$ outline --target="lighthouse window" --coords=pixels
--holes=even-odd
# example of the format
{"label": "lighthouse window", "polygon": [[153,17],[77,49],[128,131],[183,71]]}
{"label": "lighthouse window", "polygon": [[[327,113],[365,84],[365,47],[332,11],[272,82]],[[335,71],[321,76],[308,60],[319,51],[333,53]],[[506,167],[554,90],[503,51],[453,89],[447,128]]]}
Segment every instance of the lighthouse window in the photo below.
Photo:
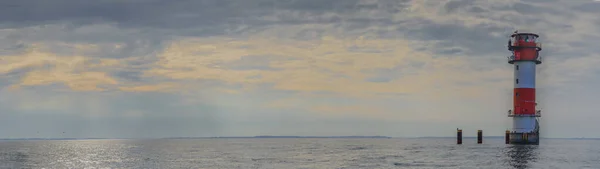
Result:
{"label": "lighthouse window", "polygon": [[516,96],[519,96],[519,93],[516,93]]}
{"label": "lighthouse window", "polygon": [[520,83],[519,82],[519,79],[516,79],[516,84]]}
{"label": "lighthouse window", "polygon": [[517,64],[516,66],[516,70],[519,70],[519,66]]}

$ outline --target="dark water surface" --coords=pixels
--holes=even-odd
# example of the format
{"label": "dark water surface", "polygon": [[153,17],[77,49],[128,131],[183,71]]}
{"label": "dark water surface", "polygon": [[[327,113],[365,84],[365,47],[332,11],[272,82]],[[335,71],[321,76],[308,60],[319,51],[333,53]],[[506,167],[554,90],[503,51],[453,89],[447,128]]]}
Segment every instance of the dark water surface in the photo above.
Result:
{"label": "dark water surface", "polygon": [[167,139],[145,140],[86,140],[0,141],[0,168],[222,168],[275,168],[279,169],[296,168],[557,168],[566,169],[589,168],[600,169],[600,140],[578,140],[544,139],[539,146],[512,146],[503,144],[503,139],[486,139],[482,145],[475,144],[475,140],[465,139],[463,145],[456,145],[454,139],[311,139],[286,139],[271,138],[267,139]]}

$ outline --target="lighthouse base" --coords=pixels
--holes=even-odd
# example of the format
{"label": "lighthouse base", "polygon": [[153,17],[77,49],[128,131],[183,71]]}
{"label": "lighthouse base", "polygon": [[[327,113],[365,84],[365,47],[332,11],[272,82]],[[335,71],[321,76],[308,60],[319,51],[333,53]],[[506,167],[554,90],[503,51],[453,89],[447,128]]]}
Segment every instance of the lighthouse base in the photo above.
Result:
{"label": "lighthouse base", "polygon": [[539,134],[535,132],[527,133],[518,133],[512,132],[514,133],[510,133],[509,142],[511,144],[517,144],[524,145],[522,144],[529,145],[539,145]]}

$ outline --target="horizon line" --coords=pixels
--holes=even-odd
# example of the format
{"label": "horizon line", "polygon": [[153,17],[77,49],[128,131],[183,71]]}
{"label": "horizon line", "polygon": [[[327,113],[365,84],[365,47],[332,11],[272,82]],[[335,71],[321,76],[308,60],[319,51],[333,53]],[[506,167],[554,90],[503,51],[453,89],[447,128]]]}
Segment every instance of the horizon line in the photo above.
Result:
{"label": "horizon line", "polygon": [[[285,135],[259,135],[255,136],[199,136],[201,137],[193,136],[186,136],[164,137],[133,137],[129,138],[123,137],[45,137],[35,137],[13,138],[0,138],[0,140],[97,140],[120,139],[134,140],[137,139],[216,139],[239,138],[254,138],[258,139],[265,138],[379,138],[377,139],[384,138],[390,139],[394,138],[415,139],[424,138],[422,139],[431,138],[437,138],[444,139],[457,138],[452,136],[400,136],[396,137],[388,136],[364,136],[360,135],[338,136],[307,136]],[[596,137],[541,137],[541,139],[600,139],[600,138]],[[506,136],[485,136],[482,138],[503,138]],[[463,138],[475,138],[478,136],[463,136]]]}

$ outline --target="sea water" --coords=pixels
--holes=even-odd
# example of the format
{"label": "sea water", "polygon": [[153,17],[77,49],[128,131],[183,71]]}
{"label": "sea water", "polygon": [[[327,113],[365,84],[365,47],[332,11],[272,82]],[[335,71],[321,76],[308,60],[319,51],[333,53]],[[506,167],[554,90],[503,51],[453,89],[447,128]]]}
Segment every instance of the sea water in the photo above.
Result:
{"label": "sea water", "polygon": [[397,138],[385,139],[359,138],[342,139],[316,138],[251,138],[249,139],[158,139],[136,140],[46,140],[26,141],[22,140],[0,141],[0,168],[209,168],[213,169],[262,168],[284,169],[293,168],[323,168],[327,169],[350,168],[505,168],[559,168],[564,169],[591,168],[600,169],[600,140],[542,139],[540,145],[513,146],[504,144],[504,139],[484,139],[484,144],[477,144],[475,139],[463,138],[463,145],[456,145],[456,139],[401,139]]}

